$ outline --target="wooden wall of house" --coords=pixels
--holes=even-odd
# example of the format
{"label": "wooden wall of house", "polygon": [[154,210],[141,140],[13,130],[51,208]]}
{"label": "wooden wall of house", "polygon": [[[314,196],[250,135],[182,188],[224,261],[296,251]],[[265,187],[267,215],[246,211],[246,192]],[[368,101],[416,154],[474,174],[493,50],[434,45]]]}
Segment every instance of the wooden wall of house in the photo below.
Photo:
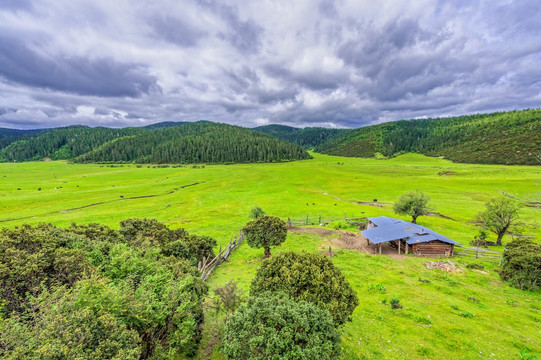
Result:
{"label": "wooden wall of house", "polygon": [[414,244],[413,243],[411,247],[413,254],[420,256],[441,256],[448,257],[453,256],[454,245],[450,244],[437,240],[434,241],[426,242],[422,243]]}

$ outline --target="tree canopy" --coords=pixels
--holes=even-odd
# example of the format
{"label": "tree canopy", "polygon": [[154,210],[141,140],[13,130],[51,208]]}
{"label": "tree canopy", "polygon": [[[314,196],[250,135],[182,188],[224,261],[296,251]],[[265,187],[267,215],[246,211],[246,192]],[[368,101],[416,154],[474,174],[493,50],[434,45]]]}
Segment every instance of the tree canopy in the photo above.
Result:
{"label": "tree canopy", "polygon": [[75,126],[53,129],[41,132],[32,132],[19,136],[15,133],[0,130],[0,138],[3,133],[7,136],[0,141],[0,161],[33,161],[48,158],[55,160],[68,160],[84,163],[155,163],[159,164],[212,163],[240,163],[275,162],[312,158],[304,149],[297,145],[245,128],[206,121],[199,121],[191,123],[164,123],[144,128],[132,127],[117,129],[99,127]]}
{"label": "tree canopy", "polygon": [[270,248],[272,246],[278,246],[286,240],[287,234],[287,228],[286,223],[277,217],[271,216],[262,216],[247,223],[242,230],[250,247],[259,248],[263,247],[265,252],[263,257],[267,258],[271,255]]}
{"label": "tree canopy", "polygon": [[[198,349],[203,319],[203,300],[208,288],[200,279],[199,273],[193,265],[197,258],[208,254],[214,239],[189,234],[183,229],[172,230],[157,221],[149,219],[130,219],[122,222],[120,232],[99,224],[77,225],[64,229],[44,224],[5,229],[0,232],[0,297],[3,301],[0,305],[0,353],[9,358],[71,358],[76,355],[82,359],[120,359],[177,358],[194,355]],[[182,245],[185,251],[173,253],[169,244]]]}
{"label": "tree canopy", "polygon": [[518,224],[520,205],[517,201],[505,196],[501,196],[490,199],[485,205],[485,210],[479,213],[473,222],[480,227],[497,235],[496,245],[501,245],[502,243],[503,236],[508,233],[512,228]]}
{"label": "tree canopy", "polygon": [[408,215],[412,217],[412,223],[416,224],[417,218],[428,213],[430,209],[428,204],[430,197],[422,192],[417,190],[402,195],[395,203],[393,207],[394,212],[398,214],[404,215]]}
{"label": "tree canopy", "polygon": [[377,153],[390,157],[406,152],[414,152],[431,156],[442,156],[455,162],[493,164],[521,164],[538,165],[541,146],[541,109],[527,109],[529,110],[503,112],[434,119],[418,119],[395,121],[356,129],[318,145],[314,151],[332,155],[343,156],[372,157]]}
{"label": "tree canopy", "polygon": [[535,291],[541,288],[541,244],[536,243],[528,239],[518,239],[507,244],[503,255],[501,268],[499,272],[502,279],[510,282],[511,285],[520,289]]}
{"label": "tree canopy", "polygon": [[329,258],[321,254],[284,252],[264,261],[258,270],[251,284],[251,294],[255,295],[268,291],[283,291],[297,301],[309,301],[330,312],[336,324],[343,324],[348,320],[358,304],[357,296],[339,269],[335,267]]}
{"label": "tree canopy", "polygon": [[324,310],[309,302],[294,300],[284,293],[270,293],[266,292],[254,297],[250,297],[246,305],[242,305],[239,309],[226,323],[223,345],[223,353],[230,359],[333,359],[338,357],[340,350],[340,334],[334,325],[332,318],[328,311]]}

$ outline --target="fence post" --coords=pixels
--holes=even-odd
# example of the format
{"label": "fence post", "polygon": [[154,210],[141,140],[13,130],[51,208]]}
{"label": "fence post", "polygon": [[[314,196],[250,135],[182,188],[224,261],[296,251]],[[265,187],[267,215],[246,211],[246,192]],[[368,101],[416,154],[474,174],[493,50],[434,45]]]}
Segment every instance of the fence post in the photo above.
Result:
{"label": "fence post", "polygon": [[347,220],[347,213],[345,213],[344,218],[346,222]]}
{"label": "fence post", "polygon": [[308,225],[308,215],[307,213],[306,218],[305,225]]}
{"label": "fence post", "polygon": [[290,227],[291,227],[291,220],[288,216],[287,226]]}
{"label": "fence post", "polygon": [[320,214],[319,219],[319,224],[323,223],[321,222],[322,218]]}

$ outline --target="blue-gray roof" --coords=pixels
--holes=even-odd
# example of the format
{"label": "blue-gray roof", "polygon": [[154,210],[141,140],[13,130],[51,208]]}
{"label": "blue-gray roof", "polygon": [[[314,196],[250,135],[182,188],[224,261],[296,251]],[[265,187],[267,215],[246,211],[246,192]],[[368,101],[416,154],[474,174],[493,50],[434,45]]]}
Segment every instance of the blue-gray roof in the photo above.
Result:
{"label": "blue-gray roof", "polygon": [[378,227],[373,228],[361,231],[361,232],[367,239],[376,244],[387,242],[400,239],[404,239],[408,244],[412,244],[438,240],[448,243],[458,245],[458,243],[425,227],[398,219],[382,216],[378,217],[368,219]]}
{"label": "blue-gray roof", "polygon": [[373,223],[377,226],[382,226],[394,223],[401,221],[401,220],[384,216],[380,216],[378,217],[368,218],[369,221]]}

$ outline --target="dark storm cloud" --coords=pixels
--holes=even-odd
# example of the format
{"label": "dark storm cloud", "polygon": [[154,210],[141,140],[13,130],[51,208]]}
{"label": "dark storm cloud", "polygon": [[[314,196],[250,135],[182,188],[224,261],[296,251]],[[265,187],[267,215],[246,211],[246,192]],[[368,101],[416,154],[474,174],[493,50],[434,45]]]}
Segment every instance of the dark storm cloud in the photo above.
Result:
{"label": "dark storm cloud", "polygon": [[28,10],[32,8],[32,0],[3,0],[1,1],[0,2],[0,9],[17,10]]}
{"label": "dark storm cloud", "polygon": [[139,65],[118,63],[111,59],[91,59],[80,57],[67,57],[61,56],[54,58],[49,58],[37,53],[14,39],[0,37],[0,75],[9,81],[30,86],[75,93],[83,95],[118,96],[129,96],[134,97],[152,90],[157,90],[156,79],[148,75],[145,69]]}
{"label": "dark storm cloud", "polygon": [[202,0],[198,2],[204,7],[219,15],[224,20],[227,25],[227,31],[219,33],[220,37],[227,40],[231,45],[245,53],[253,52],[257,52],[260,46],[260,38],[263,33],[263,28],[261,27],[251,19],[245,20],[241,20],[238,13],[238,8],[233,6],[222,4],[218,2]]}
{"label": "dark storm cloud", "polygon": [[194,121],[202,119],[251,126],[269,123],[279,123],[297,126],[338,126],[353,127],[401,119],[446,116],[527,108],[541,107],[541,2],[532,0],[483,2],[438,0],[364,2],[344,0],[251,2],[236,0],[226,2],[203,0],[137,2],[46,0],[3,0],[0,5],[0,126],[46,127],[79,123],[104,126],[138,126],[161,121]]}
{"label": "dark storm cloud", "polygon": [[205,32],[186,22],[180,19],[168,16],[157,16],[149,20],[149,23],[153,28],[157,36],[167,41],[180,46],[187,47],[195,46],[199,40],[207,35]]}

